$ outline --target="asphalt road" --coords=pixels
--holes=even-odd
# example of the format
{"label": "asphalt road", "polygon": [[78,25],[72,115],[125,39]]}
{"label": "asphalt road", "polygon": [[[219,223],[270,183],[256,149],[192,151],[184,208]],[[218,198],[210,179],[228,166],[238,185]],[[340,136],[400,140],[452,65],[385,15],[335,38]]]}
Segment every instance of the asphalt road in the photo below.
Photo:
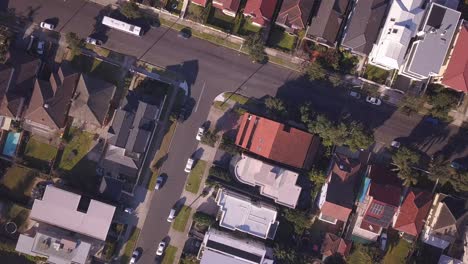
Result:
{"label": "asphalt road", "polygon": [[356,101],[341,90],[308,81],[297,73],[272,64],[260,65],[251,63],[250,59],[231,50],[217,46],[205,41],[194,38],[187,40],[177,37],[177,32],[162,27],[149,30],[142,38],[136,37],[114,30],[104,30],[97,22],[103,13],[101,6],[80,0],[67,1],[59,0],[2,0],[0,6],[14,8],[17,13],[28,17],[36,23],[49,19],[57,20],[57,28],[61,33],[74,32],[84,37],[94,33],[99,35],[105,42],[104,46],[115,51],[131,55],[153,64],[166,67],[183,73],[190,85],[191,97],[197,102],[194,111],[185,123],[178,125],[170,152],[162,170],[169,178],[162,190],[155,192],[152,198],[151,205],[138,245],[145,250],[140,263],[150,263],[154,261],[157,243],[165,238],[170,226],[166,219],[172,206],[177,202],[184,187],[186,175],[183,170],[186,160],[195,150],[196,145],[195,136],[198,127],[205,121],[212,101],[219,94],[226,91],[234,91],[240,87],[240,92],[248,96],[259,98],[268,95],[281,97],[291,105],[310,100],[316,111],[335,117],[349,112],[352,119],[357,119],[375,130],[376,141],[381,145],[387,145],[396,138],[403,142],[415,144],[429,155],[442,151],[452,157],[468,157],[468,138],[465,132],[454,126],[440,126],[434,127],[422,121],[422,116],[406,116],[396,111],[395,107],[389,105],[373,106],[362,101]]}

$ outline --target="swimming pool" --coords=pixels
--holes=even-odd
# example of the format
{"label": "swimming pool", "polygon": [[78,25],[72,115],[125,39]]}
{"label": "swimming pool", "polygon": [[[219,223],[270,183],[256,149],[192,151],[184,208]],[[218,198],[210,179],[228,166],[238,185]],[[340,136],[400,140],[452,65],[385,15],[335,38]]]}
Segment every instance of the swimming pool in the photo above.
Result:
{"label": "swimming pool", "polygon": [[13,157],[16,151],[20,135],[20,133],[14,132],[9,132],[6,139],[3,150],[3,155],[10,156],[8,157]]}

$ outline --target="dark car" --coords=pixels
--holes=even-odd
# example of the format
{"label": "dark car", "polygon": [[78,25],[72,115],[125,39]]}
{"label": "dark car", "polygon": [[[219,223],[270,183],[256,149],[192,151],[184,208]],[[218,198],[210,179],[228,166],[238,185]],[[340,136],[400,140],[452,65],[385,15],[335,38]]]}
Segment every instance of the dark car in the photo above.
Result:
{"label": "dark car", "polygon": [[424,120],[425,122],[435,126],[439,124],[439,120],[435,118],[431,117],[426,117]]}
{"label": "dark car", "polygon": [[190,38],[192,34],[191,33],[191,29],[189,28],[185,28],[181,29],[178,35],[180,37],[185,38],[183,39],[188,39]]}

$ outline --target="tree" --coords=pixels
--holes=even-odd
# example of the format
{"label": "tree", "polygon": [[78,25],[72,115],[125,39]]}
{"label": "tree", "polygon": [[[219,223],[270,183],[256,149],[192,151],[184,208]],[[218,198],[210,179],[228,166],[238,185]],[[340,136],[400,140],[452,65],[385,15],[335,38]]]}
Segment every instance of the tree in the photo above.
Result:
{"label": "tree", "polygon": [[247,49],[249,55],[253,61],[261,63],[265,61],[266,60],[266,56],[264,50],[264,43],[260,32],[257,32],[257,33],[249,35],[245,40],[244,45]]}
{"label": "tree", "polygon": [[334,87],[338,87],[342,86],[344,82],[343,81],[340,75],[336,74],[333,74],[328,76],[328,80],[333,86]]}
{"label": "tree", "polygon": [[129,19],[136,19],[141,17],[141,13],[139,8],[137,4],[135,2],[129,1],[127,1],[123,3],[120,8],[120,13]]}
{"label": "tree", "polygon": [[454,169],[450,167],[450,161],[446,160],[443,157],[439,156],[430,161],[429,167],[429,178],[433,181],[437,181],[442,185],[447,184],[445,183],[450,183],[455,190],[459,192],[464,192],[468,191],[468,172],[459,172]]}
{"label": "tree", "polygon": [[316,185],[323,185],[326,181],[326,176],[324,172],[314,168],[310,171],[309,171],[308,175],[310,180]]}
{"label": "tree", "polygon": [[0,63],[5,63],[8,57],[9,48],[12,40],[13,35],[9,28],[2,26],[0,26]]}
{"label": "tree", "polygon": [[199,211],[197,211],[193,216],[193,222],[194,220],[197,224],[205,226],[210,226],[216,222],[216,221],[215,217]]}
{"label": "tree", "polygon": [[374,141],[374,137],[373,134],[365,130],[364,126],[360,123],[354,122],[352,122],[350,126],[349,134],[345,142],[345,143],[352,151],[356,151],[362,149],[367,149],[372,145]]}
{"label": "tree", "polygon": [[310,102],[307,102],[300,106],[299,110],[300,114],[300,119],[303,124],[308,125],[312,122],[311,117],[313,115],[313,111]]}
{"label": "tree", "polygon": [[398,105],[399,110],[408,115],[409,116],[413,114],[413,113],[417,113],[424,105],[425,99],[424,97],[417,97],[409,95],[405,95]]}
{"label": "tree", "polygon": [[309,63],[309,64],[306,69],[306,73],[310,80],[313,81],[318,81],[323,80],[326,78],[327,74],[325,70],[320,64],[313,62],[314,63]]}
{"label": "tree", "polygon": [[311,226],[311,222],[309,218],[306,213],[298,210],[289,209],[285,209],[284,212],[284,216],[288,222],[290,222],[294,227],[294,232],[298,235],[302,235],[304,231],[310,227]]}
{"label": "tree", "polygon": [[294,264],[298,263],[298,257],[297,253],[294,249],[288,248],[284,246],[276,244],[274,248],[274,255],[278,263],[289,264]]}
{"label": "tree", "polygon": [[342,255],[339,253],[336,252],[332,255],[327,257],[323,263],[324,264],[346,264],[346,262]]}
{"label": "tree", "polygon": [[265,99],[265,105],[270,114],[271,114],[278,118],[279,117],[284,117],[287,115],[287,111],[285,105],[281,99],[274,97],[269,97]]}
{"label": "tree", "polygon": [[337,53],[337,50],[333,48],[328,48],[322,55],[319,59],[323,67],[330,68],[336,71],[337,70],[339,69],[340,55],[338,51]]}
{"label": "tree", "polygon": [[66,41],[68,45],[69,48],[74,52],[79,52],[81,48],[82,48],[84,44],[83,41],[76,33],[72,32],[68,32],[65,37],[66,37]]}
{"label": "tree", "polygon": [[417,153],[407,148],[402,147],[394,154],[392,158],[393,164],[397,167],[396,171],[398,171],[398,177],[404,181],[402,185],[408,186],[417,183],[417,174],[412,171],[412,167],[419,163],[420,159],[420,155]]}

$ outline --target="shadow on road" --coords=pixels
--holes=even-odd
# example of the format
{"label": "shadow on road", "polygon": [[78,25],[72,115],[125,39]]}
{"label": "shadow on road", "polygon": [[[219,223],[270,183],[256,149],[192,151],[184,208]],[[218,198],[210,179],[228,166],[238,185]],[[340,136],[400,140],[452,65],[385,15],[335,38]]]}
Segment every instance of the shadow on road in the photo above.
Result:
{"label": "shadow on road", "polygon": [[198,60],[188,60],[190,61],[185,61],[180,64],[167,66],[166,69],[169,71],[175,72],[181,74],[187,83],[189,88],[189,96],[191,96],[191,86],[195,84],[199,71],[199,64]]}

